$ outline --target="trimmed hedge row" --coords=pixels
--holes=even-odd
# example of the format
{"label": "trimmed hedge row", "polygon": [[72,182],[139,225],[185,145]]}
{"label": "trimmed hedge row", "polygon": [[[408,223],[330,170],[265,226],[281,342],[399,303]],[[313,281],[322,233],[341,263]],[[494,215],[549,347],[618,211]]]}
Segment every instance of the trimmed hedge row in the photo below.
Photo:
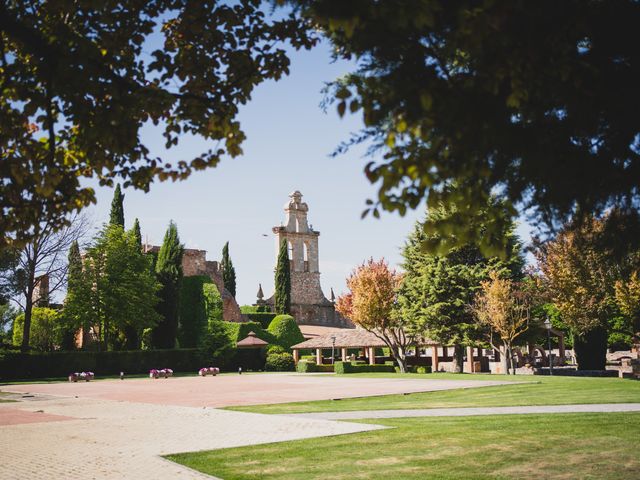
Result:
{"label": "trimmed hedge row", "polygon": [[296,367],[296,371],[299,373],[329,372],[334,372],[334,365],[318,365],[314,362],[302,360],[300,360]]}
{"label": "trimmed hedge row", "polygon": [[95,352],[69,352],[25,353],[8,351],[0,352],[0,379],[5,380],[56,377],[65,377],[70,373],[80,371],[91,371],[98,375],[116,375],[122,371],[128,374],[146,373],[153,368],[170,368],[177,372],[195,372],[205,364],[211,363],[212,359],[206,359],[202,351],[198,349],[170,349],[168,350],[146,350]]}
{"label": "trimmed hedge row", "polygon": [[370,372],[389,373],[393,373],[396,371],[393,365],[355,365],[350,362],[342,362],[340,361],[335,363],[335,374],[361,373]]}

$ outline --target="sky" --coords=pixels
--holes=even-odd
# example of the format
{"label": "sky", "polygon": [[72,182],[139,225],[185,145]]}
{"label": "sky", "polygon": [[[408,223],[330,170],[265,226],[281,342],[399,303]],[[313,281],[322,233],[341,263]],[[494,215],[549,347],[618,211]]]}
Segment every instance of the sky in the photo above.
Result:
{"label": "sky", "polygon": [[[329,44],[322,43],[313,50],[291,53],[290,75],[277,82],[269,81],[257,87],[250,102],[241,108],[239,118],[247,139],[243,145],[244,154],[234,159],[226,158],[215,168],[193,173],[186,181],[153,184],[149,193],[126,188],[124,206],[127,229],[132,227],[135,218],[139,218],[143,237],[151,244],[159,246],[170,220],[176,221],[181,240],[186,247],[207,250],[207,260],[220,260],[223,244],[228,241],[237,279],[237,300],[240,305],[255,303],[259,282],[267,298],[273,293],[276,256],[275,237],[271,229],[285,220],[284,206],[291,192],[298,189],[309,206],[308,221],[319,233],[319,256],[322,287],[327,298],[331,287],[338,294],[345,291],[345,279],[353,268],[367,259],[384,257],[394,266],[401,262],[401,248],[415,221],[423,216],[423,206],[401,218],[397,213],[383,213],[379,219],[361,217],[366,198],[375,198],[376,188],[367,181],[363,173],[364,165],[370,160],[360,148],[333,158],[329,155],[340,142],[362,127],[360,115],[347,115],[341,119],[333,107],[324,113],[320,107],[323,84],[352,70],[355,65],[345,62],[332,62]],[[165,159],[193,158],[214,144],[195,137],[182,138],[180,147],[165,151],[164,142],[156,130],[145,128],[142,139]],[[93,185],[96,189],[97,204],[86,210],[97,227],[108,220],[113,189]],[[528,238],[528,226],[520,227],[521,237]]]}

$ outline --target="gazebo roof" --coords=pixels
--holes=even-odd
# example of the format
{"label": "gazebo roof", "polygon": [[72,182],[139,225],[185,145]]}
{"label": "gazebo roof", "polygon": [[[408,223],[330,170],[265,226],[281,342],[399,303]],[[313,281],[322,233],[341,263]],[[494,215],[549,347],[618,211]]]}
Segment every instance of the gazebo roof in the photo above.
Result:
{"label": "gazebo roof", "polygon": [[256,336],[255,332],[250,331],[247,336],[247,337],[237,342],[237,348],[259,348],[267,346],[269,343],[261,339]]}
{"label": "gazebo roof", "polygon": [[[368,331],[361,329],[343,329],[342,331],[329,333],[305,341],[290,347],[293,349],[314,349],[318,348],[327,349],[334,347],[339,348],[382,347],[386,347],[386,344],[374,334]],[[423,339],[418,343],[422,346],[433,345],[438,345],[438,343],[428,339]],[[333,343],[333,338],[335,338],[335,343]]]}

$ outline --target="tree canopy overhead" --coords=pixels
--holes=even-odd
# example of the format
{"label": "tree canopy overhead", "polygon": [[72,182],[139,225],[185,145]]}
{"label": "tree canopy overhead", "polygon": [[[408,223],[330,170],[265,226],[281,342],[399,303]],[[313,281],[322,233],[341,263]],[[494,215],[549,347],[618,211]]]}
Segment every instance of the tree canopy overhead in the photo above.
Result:
{"label": "tree canopy overhead", "polygon": [[[290,16],[270,21],[264,14],[259,0],[240,0],[236,2],[167,0],[101,2],[53,0],[30,2],[9,1],[0,3],[0,208],[0,237],[5,241],[29,239],[32,227],[45,219],[65,222],[65,214],[95,202],[94,190],[81,182],[82,177],[99,179],[101,185],[112,185],[117,177],[124,185],[147,191],[154,180],[185,179],[195,170],[217,165],[223,155],[238,156],[245,136],[237,119],[238,106],[248,101],[255,86],[267,79],[277,79],[288,73],[289,61],[282,46],[287,39],[295,48],[310,47],[314,42],[303,22]],[[181,136],[192,134],[214,141],[212,148],[193,158],[157,157],[141,137],[141,128],[150,121],[161,129],[167,149],[177,145]]]}
{"label": "tree canopy overhead", "polygon": [[[640,3],[630,0],[612,2],[571,0],[559,3],[547,0],[538,2],[425,0],[406,2],[307,0],[291,0],[303,17],[311,20],[334,44],[336,57],[358,60],[358,69],[330,85],[327,100],[336,102],[338,114],[361,112],[366,127],[342,147],[363,141],[371,144],[376,158],[366,166],[366,177],[378,186],[378,199],[369,202],[369,210],[379,216],[379,208],[402,213],[408,208],[415,208],[426,196],[429,206],[452,203],[472,217],[474,205],[485,205],[487,197],[496,192],[533,215],[540,226],[567,219],[577,210],[598,214],[610,206],[638,203],[640,179],[640,118],[637,113],[640,102]],[[463,232],[467,225],[463,218],[454,227]],[[454,191],[443,188],[455,181],[460,187]]]}

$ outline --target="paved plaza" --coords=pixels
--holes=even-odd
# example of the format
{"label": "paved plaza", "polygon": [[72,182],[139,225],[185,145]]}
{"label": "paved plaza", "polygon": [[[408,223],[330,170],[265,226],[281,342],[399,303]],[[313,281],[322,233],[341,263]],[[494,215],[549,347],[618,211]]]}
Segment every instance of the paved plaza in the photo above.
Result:
{"label": "paved plaza", "polygon": [[30,384],[0,387],[4,391],[12,391],[20,402],[0,404],[0,448],[4,454],[0,466],[0,479],[118,479],[211,478],[161,458],[164,454],[239,446],[358,432],[383,428],[378,426],[319,419],[227,411],[213,407],[364,396],[495,385],[505,382],[427,380],[413,379],[346,378],[327,375],[266,374],[207,377],[188,377],[153,380],[149,379],[113,380],[82,383]]}

